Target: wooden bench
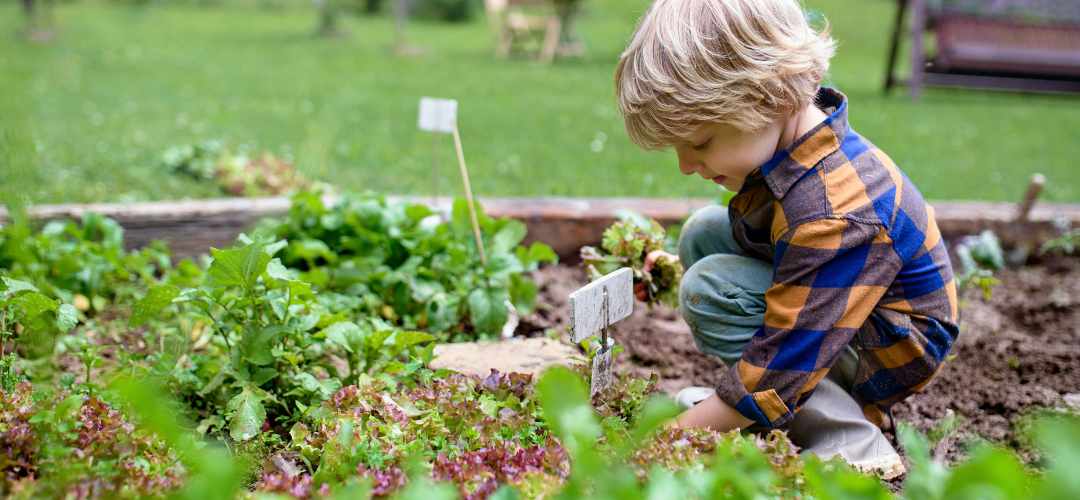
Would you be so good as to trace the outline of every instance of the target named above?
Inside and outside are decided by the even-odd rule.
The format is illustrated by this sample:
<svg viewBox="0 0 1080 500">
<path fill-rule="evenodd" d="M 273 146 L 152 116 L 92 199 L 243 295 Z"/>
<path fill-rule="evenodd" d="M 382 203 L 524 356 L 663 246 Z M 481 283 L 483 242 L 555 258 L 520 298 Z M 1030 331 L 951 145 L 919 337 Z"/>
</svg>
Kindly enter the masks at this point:
<svg viewBox="0 0 1080 500">
<path fill-rule="evenodd" d="M 908 84 L 913 98 L 918 98 L 925 86 L 967 87 L 1035 92 L 1080 92 L 1080 2 L 1044 0 L 899 0 L 889 49 L 885 87 L 886 93 L 899 84 Z M 905 81 L 895 75 L 905 18 L 909 9 L 911 13 L 911 77 Z M 933 32 L 934 51 L 927 51 L 926 34 Z"/>
</svg>

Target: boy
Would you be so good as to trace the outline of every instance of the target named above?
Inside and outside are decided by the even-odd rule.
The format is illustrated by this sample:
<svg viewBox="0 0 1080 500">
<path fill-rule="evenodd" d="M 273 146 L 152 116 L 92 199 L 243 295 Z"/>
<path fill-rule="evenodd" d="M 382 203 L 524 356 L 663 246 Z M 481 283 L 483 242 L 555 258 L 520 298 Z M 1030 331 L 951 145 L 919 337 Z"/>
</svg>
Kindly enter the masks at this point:
<svg viewBox="0 0 1080 500">
<path fill-rule="evenodd" d="M 617 96 L 630 138 L 645 148 L 674 147 L 682 174 L 698 175 L 738 193 L 727 207 L 709 207 L 694 214 L 683 227 L 678 256 L 686 270 L 680 290 L 680 309 L 700 350 L 722 358 L 729 365 L 716 388 L 688 388 L 677 397 L 688 408 L 674 425 L 720 430 L 786 428 L 795 443 L 824 458 L 839 455 L 857 467 L 893 477 L 904 472 L 900 459 L 880 429 L 892 426 L 888 407 L 924 387 L 938 370 L 958 333 L 956 290 L 948 255 L 930 209 L 914 186 L 883 153 L 848 127 L 848 103 L 843 93 L 819 86 L 834 52 L 834 41 L 809 27 L 797 0 L 657 0 L 642 20 L 616 71 Z M 674 255 L 650 255 L 650 262 Z"/>
</svg>

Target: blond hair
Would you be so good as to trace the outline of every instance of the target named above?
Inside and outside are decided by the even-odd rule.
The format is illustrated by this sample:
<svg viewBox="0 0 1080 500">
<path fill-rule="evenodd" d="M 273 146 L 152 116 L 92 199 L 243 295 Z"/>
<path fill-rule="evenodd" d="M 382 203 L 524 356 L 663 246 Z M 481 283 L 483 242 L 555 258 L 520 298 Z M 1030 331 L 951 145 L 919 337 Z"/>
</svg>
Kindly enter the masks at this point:
<svg viewBox="0 0 1080 500">
<path fill-rule="evenodd" d="M 686 141 L 697 126 L 706 123 L 726 123 L 745 131 L 759 130 L 784 113 L 805 107 L 814 97 L 835 50 L 835 43 L 825 30 L 819 32 L 810 27 L 797 0 L 657 0 L 640 22 L 629 46 L 621 56 L 616 73 L 616 92 L 627 130 L 632 140 L 642 147 L 656 149 Z"/>
</svg>

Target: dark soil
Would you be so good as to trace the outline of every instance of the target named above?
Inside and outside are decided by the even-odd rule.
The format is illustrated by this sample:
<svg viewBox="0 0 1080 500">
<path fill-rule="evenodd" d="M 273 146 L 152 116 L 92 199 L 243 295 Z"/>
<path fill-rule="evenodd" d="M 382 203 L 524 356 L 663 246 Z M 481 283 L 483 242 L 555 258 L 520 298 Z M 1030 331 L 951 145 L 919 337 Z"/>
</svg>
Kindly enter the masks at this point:
<svg viewBox="0 0 1080 500">
<path fill-rule="evenodd" d="M 935 452 L 953 461 L 963 456 L 966 443 L 981 437 L 1022 451 L 1026 449 L 1018 426 L 1027 414 L 1046 408 L 1066 408 L 1080 399 L 1080 258 L 1051 258 L 1027 267 L 1006 270 L 997 275 L 1003 283 L 995 288 L 991 299 L 985 302 L 979 290 L 970 290 L 962 297 L 962 333 L 953 350 L 954 356 L 925 391 L 894 407 L 894 417 L 924 430 L 934 427 L 950 409 L 961 418 L 960 431 Z M 714 385 L 723 366 L 718 359 L 699 353 L 686 325 L 676 311 L 662 307 L 647 308 L 639 303 L 632 317 L 619 323 L 613 335 L 625 351 L 617 358 L 617 371 L 644 376 L 654 373 L 660 376 L 660 389 L 671 394 L 688 385 Z M 555 266 L 540 270 L 535 276 L 541 288 L 537 312 L 522 320 L 523 330 L 565 329 L 569 318 L 567 296 L 587 280 L 580 268 Z"/>
<path fill-rule="evenodd" d="M 1017 427 L 1024 417 L 1039 410 L 1068 408 L 1080 393 L 1080 259 L 1064 259 L 1054 258 L 1033 266 L 1001 272 L 998 276 L 1002 283 L 994 289 L 992 299 L 984 301 L 981 292 L 971 290 L 964 294 L 961 303 L 961 335 L 953 351 L 955 359 L 944 367 L 933 383 L 923 392 L 896 406 L 893 414 L 898 420 L 910 422 L 924 430 L 932 427 L 950 409 L 962 418 L 957 444 L 945 453 L 948 458 L 955 460 L 962 454 L 964 441 L 981 437 L 1025 452 L 1024 438 Z"/>
</svg>

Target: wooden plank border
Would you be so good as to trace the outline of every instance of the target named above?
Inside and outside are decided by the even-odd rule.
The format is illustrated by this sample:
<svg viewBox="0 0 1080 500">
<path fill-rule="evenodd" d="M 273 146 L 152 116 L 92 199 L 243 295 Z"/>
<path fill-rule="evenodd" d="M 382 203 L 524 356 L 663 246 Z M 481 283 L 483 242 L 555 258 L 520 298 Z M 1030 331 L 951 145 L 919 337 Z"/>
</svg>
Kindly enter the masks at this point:
<svg viewBox="0 0 1080 500">
<path fill-rule="evenodd" d="M 79 217 L 88 212 L 95 212 L 115 219 L 124 227 L 126 244 L 134 249 L 157 239 L 168 242 L 177 257 L 189 257 L 205 253 L 211 247 L 229 246 L 239 233 L 249 229 L 261 218 L 284 215 L 290 206 L 288 198 L 230 198 L 219 199 L 112 204 L 39 205 L 28 209 L 30 217 L 40 221 Z M 489 216 L 516 218 L 526 223 L 529 231 L 527 241 L 542 241 L 552 246 L 562 258 L 573 261 L 582 245 L 597 243 L 604 228 L 614 221 L 621 210 L 632 210 L 668 224 L 680 222 L 694 210 L 715 203 L 709 199 L 603 198 L 482 198 L 481 202 Z M 1017 206 L 1011 203 L 963 202 L 933 202 L 939 226 L 947 239 L 988 229 L 995 231 L 1006 245 L 1031 244 L 1036 245 L 1058 235 L 1054 220 L 1059 219 L 1080 228 L 1080 204 L 1038 203 L 1025 221 L 1017 221 Z M 425 203 L 446 212 L 452 203 L 449 198 L 389 196 L 391 200 Z M 6 221 L 7 213 L 0 207 L 0 222 Z"/>
</svg>

